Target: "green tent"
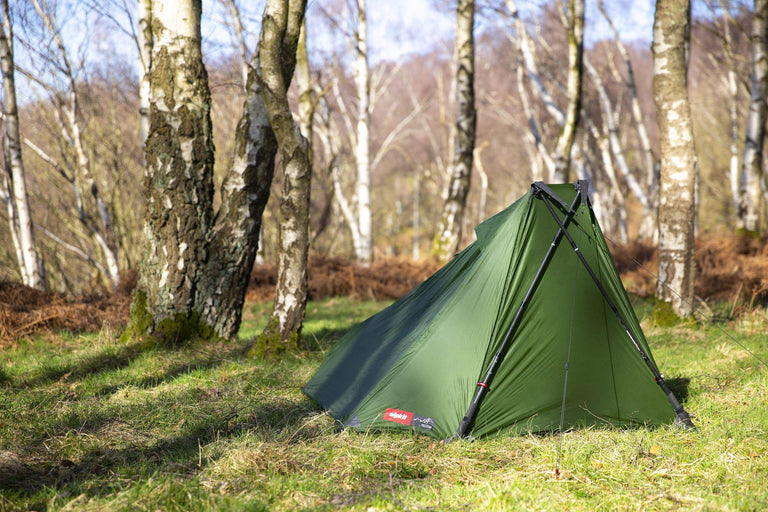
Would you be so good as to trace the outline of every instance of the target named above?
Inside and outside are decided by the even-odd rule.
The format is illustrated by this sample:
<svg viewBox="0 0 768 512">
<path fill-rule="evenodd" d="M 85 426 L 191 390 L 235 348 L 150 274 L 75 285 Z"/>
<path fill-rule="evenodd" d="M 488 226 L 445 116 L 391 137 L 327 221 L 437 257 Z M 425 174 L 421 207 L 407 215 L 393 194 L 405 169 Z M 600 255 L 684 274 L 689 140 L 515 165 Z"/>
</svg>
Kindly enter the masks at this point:
<svg viewBox="0 0 768 512">
<path fill-rule="evenodd" d="M 389 307 L 353 328 L 332 348 L 303 391 L 345 426 L 362 429 L 411 428 L 440 439 L 512 432 L 549 431 L 564 427 L 601 424 L 621 425 L 664 424 L 676 420 L 692 427 L 688 415 L 672 394 L 660 374 L 616 270 L 587 197 L 587 181 L 552 186 L 534 182 L 529 193 L 476 228 L 477 240 L 424 282 Z"/>
</svg>

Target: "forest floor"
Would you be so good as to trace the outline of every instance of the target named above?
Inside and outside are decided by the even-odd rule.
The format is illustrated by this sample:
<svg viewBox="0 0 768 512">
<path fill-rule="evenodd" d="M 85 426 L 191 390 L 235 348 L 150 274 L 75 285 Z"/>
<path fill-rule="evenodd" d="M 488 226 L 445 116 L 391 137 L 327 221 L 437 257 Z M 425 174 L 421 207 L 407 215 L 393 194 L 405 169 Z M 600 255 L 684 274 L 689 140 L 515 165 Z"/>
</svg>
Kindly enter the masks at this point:
<svg viewBox="0 0 768 512">
<path fill-rule="evenodd" d="M 95 332 L 104 327 L 118 327 L 125 324 L 128 318 L 131 292 L 136 282 L 135 272 L 126 272 L 127 276 L 113 294 L 71 297 L 51 292 L 40 292 L 12 282 L 0 282 L 0 347 L 31 336 L 65 330 L 71 332 Z M 704 238 L 697 242 L 696 296 L 699 300 L 695 307 L 708 317 L 734 318 L 768 302 L 768 240 L 760 241 L 733 236 Z M 338 258 L 316 256 L 310 259 L 309 280 L 309 299 L 316 301 L 331 297 L 348 297 L 359 300 L 386 300 L 399 298 L 438 269 L 440 264 L 430 260 L 418 261 L 402 258 L 382 258 L 367 268 Z M 611 247 L 617 267 L 628 292 L 642 298 L 651 297 L 654 292 L 658 265 L 657 252 L 654 246 L 636 243 L 625 247 L 615 246 Z M 275 265 L 262 265 L 254 269 L 246 298 L 247 302 L 263 303 L 273 300 L 277 269 Z"/>
<path fill-rule="evenodd" d="M 340 297 L 309 302 L 304 330 L 307 347 L 278 361 L 244 356 L 251 336 L 265 328 L 271 311 L 270 302 L 247 302 L 238 343 L 193 342 L 178 348 L 119 341 L 119 329 L 104 328 L 97 333 L 70 334 L 64 331 L 21 341 L 3 350 L 0 368 L 0 511 L 58 511 L 337 511 L 370 512 L 416 510 L 464 511 L 559 510 L 729 511 L 768 510 L 768 379 L 764 363 L 768 358 L 768 314 L 760 307 L 723 326 L 720 322 L 662 328 L 648 321 L 649 300 L 634 298 L 654 356 L 699 429 L 687 432 L 673 426 L 620 428 L 602 425 L 534 435 L 505 434 L 472 442 L 444 443 L 431 437 L 403 432 L 359 432 L 345 430 L 299 391 L 338 339 L 356 323 L 387 306 L 392 300 L 370 301 Z"/>
</svg>

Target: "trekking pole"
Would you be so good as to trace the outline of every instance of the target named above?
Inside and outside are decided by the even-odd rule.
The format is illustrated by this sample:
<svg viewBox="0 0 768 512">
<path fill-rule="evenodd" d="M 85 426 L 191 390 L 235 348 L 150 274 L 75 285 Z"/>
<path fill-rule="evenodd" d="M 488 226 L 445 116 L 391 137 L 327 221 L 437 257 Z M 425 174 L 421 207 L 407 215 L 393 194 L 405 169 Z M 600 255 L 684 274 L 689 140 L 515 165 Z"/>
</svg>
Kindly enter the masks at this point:
<svg viewBox="0 0 768 512">
<path fill-rule="evenodd" d="M 483 380 L 477 383 L 478 389 L 470 405 L 457 430 L 455 437 L 465 438 L 470 431 L 479 407 L 489 388 L 491 381 L 506 353 L 511 337 L 542 278 L 545 269 L 548 265 L 564 233 L 567 225 L 576 213 L 582 194 L 576 194 L 563 220 L 557 218 L 559 227 L 558 231 L 555 235 L 534 278 L 529 287 L 511 323 L 501 344 L 489 366 Z M 532 187 L 532 195 L 537 196 L 545 189 L 535 182 Z M 550 208 L 552 208 L 544 197 L 542 201 Z"/>
<path fill-rule="evenodd" d="M 588 272 L 590 276 L 625 330 L 636 349 L 639 351 L 643 360 L 653 374 L 655 381 L 665 394 L 675 411 L 677 417 L 675 423 L 680 424 L 686 429 L 694 429 L 696 428 L 691 419 L 689 414 L 680 403 L 665 381 L 662 375 L 653 363 L 648 355 L 640 345 L 636 337 L 631 331 L 626 321 L 588 263 L 570 234 L 566 231 L 565 226 L 560 220 L 556 213 L 549 203 L 544 202 L 550 213 L 558 224 L 578 257 Z"/>
</svg>

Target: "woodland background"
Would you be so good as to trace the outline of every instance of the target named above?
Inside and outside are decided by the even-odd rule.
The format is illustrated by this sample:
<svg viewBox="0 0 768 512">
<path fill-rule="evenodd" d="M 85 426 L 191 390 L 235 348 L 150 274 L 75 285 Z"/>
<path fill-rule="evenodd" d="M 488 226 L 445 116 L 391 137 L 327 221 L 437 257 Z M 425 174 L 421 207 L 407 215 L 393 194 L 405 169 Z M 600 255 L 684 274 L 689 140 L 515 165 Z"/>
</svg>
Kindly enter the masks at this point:
<svg viewBox="0 0 768 512">
<path fill-rule="evenodd" d="M 50 290 L 70 295 L 112 293 L 120 284 L 129 287 L 141 257 L 143 155 L 140 134 L 135 5 L 131 2 L 47 1 L 36 11 L 26 2 L 12 3 L 20 115 L 29 198 Z M 452 32 L 423 27 L 424 33 L 397 33 L 395 26 L 388 36 L 411 50 L 392 58 L 371 58 L 371 204 L 373 220 L 374 261 L 396 256 L 418 261 L 426 259 L 440 216 L 449 163 L 454 104 L 452 90 Z M 645 181 L 648 171 L 639 126 L 631 112 L 633 94 L 623 51 L 631 63 L 642 122 L 655 158 L 658 153 L 657 127 L 651 89 L 653 71 L 649 39 L 621 40 L 622 25 L 614 37 L 596 4 L 588 4 L 585 54 L 597 74 L 584 73 L 582 121 L 577 136 L 595 195 L 593 199 L 606 236 L 622 246 L 638 239 L 644 215 L 629 181 Z M 698 238 L 704 240 L 733 234 L 737 226 L 732 188 L 733 165 L 738 168 L 749 101 L 751 6 L 748 2 L 695 1 L 689 70 L 689 88 L 699 169 Z M 472 242 L 472 227 L 526 193 L 539 163 L 522 102 L 529 101 L 538 119 L 542 144 L 551 146 L 560 128 L 532 94 L 530 82 L 518 83 L 516 73 L 520 65 L 514 21 L 497 1 L 477 4 L 475 89 L 479 126 L 462 245 Z M 353 127 L 356 105 L 349 33 L 354 24 L 353 8 L 337 0 L 310 2 L 307 19 L 311 73 L 321 99 L 316 117 L 311 213 L 311 253 L 312 257 L 354 259 L 349 226 L 341 212 L 338 191 L 334 193 L 334 168 L 342 191 L 350 197 L 354 188 Z M 249 53 L 236 42 L 257 39 L 262 6 L 215 0 L 204 2 L 204 54 L 212 95 L 217 188 L 233 151 L 234 130 L 243 102 L 243 63 Z M 566 36 L 554 1 L 521 5 L 526 26 L 535 43 L 535 56 L 542 80 L 556 103 L 565 104 Z M 259 262 L 272 265 L 276 260 L 278 204 L 282 175 L 276 172 L 270 201 L 265 211 Z M 612 116 L 630 176 L 609 177 L 601 149 L 611 130 L 607 117 Z M 0 213 L 0 280 L 18 282 L 20 278 L 8 227 L 7 210 Z M 433 1 L 434 27 L 450 26 L 454 15 L 450 3 Z M 737 254 L 757 256 L 765 253 L 764 242 L 733 242 Z M 629 8 L 629 3 L 616 2 L 606 6 L 608 16 Z M 238 6 L 242 26 L 238 26 L 229 7 Z M 762 294 L 760 281 L 745 294 Z M 99 221 L 104 210 L 109 213 L 110 224 Z M 384 47 L 386 42 L 371 40 L 370 45 Z"/>
</svg>

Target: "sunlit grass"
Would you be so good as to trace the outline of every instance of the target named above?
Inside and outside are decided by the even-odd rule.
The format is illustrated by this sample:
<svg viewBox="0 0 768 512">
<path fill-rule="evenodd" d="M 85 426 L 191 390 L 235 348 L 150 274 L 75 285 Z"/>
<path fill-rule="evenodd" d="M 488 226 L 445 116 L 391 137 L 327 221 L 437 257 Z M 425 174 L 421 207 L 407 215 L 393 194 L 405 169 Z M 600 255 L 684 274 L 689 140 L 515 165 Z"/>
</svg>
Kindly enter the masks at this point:
<svg viewBox="0 0 768 512">
<path fill-rule="evenodd" d="M 353 325 L 387 304 L 335 299 L 308 304 L 304 351 L 277 361 L 247 359 L 241 356 L 251 337 L 263 328 L 271 310 L 268 304 L 248 305 L 238 344 L 195 344 L 182 350 L 119 344 L 114 330 L 88 336 L 61 335 L 22 343 L 2 354 L 0 388 L 0 510 L 493 510 L 760 510 L 768 508 L 768 371 L 751 354 L 768 359 L 768 337 L 764 310 L 726 324 L 663 328 L 642 322 L 655 356 L 666 376 L 687 383 L 687 409 L 695 416 L 698 432 L 682 432 L 672 427 L 627 430 L 608 428 L 575 430 L 559 435 L 529 435 L 444 444 L 422 435 L 340 432 L 335 422 L 301 394 L 300 389 L 322 360 L 323 353 Z"/>
</svg>

